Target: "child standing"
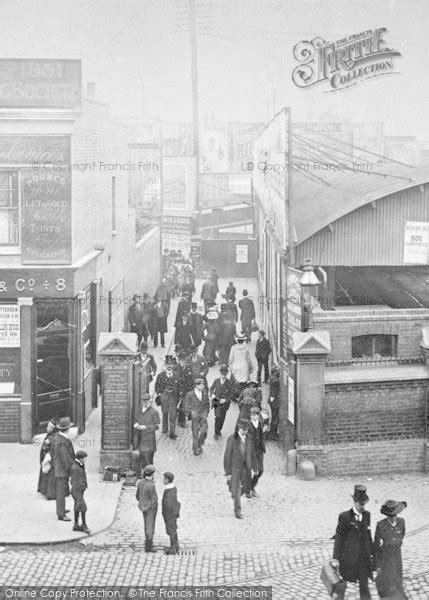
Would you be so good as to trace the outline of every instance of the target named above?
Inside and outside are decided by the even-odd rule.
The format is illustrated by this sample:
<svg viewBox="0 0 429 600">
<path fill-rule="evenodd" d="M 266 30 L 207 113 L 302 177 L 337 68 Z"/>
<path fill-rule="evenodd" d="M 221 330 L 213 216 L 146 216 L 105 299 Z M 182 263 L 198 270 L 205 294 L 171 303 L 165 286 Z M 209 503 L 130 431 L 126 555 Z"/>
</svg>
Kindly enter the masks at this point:
<svg viewBox="0 0 429 600">
<path fill-rule="evenodd" d="M 75 461 L 71 468 L 71 473 L 70 477 L 71 483 L 71 494 L 74 500 L 74 512 L 75 522 L 73 527 L 73 531 L 82 531 L 90 535 L 90 531 L 87 526 L 86 519 L 87 506 L 84 497 L 84 492 L 87 488 L 87 480 L 84 463 L 87 457 L 87 452 L 81 450 L 76 453 Z M 79 514 L 81 514 L 82 524 L 79 526 Z"/>
<path fill-rule="evenodd" d="M 178 553 L 180 548 L 179 548 L 177 532 L 177 519 L 180 515 L 180 504 L 177 499 L 177 489 L 173 484 L 174 478 L 174 474 L 170 472 L 165 472 L 163 475 L 165 488 L 162 500 L 162 513 L 166 527 L 166 531 L 170 538 L 170 548 L 167 552 L 167 554 L 174 555 Z"/>
</svg>

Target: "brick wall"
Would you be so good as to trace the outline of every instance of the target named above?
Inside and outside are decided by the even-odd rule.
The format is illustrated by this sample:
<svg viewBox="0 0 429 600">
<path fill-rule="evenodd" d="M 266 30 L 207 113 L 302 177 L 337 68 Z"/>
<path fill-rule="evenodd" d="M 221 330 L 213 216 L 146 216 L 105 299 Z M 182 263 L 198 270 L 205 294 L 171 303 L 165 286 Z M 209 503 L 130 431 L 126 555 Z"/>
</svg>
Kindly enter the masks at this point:
<svg viewBox="0 0 429 600">
<path fill-rule="evenodd" d="M 20 399 L 0 399 L 0 442 L 20 442 Z"/>
<path fill-rule="evenodd" d="M 396 440 L 382 441 L 364 444 L 350 444 L 318 446 L 302 446 L 298 448 L 297 455 L 298 464 L 304 460 L 310 460 L 315 463 L 317 476 L 322 477 L 327 475 L 332 476 L 353 476 L 358 475 L 413 472 L 424 471 L 425 465 L 425 451 L 423 439 L 411 439 L 407 440 Z"/>
<path fill-rule="evenodd" d="M 422 381 L 384 382 L 377 382 L 327 385 L 325 389 L 324 410 L 324 442 L 328 444 L 335 444 L 347 442 L 364 442 L 388 439 L 395 439 L 424 438 L 426 431 L 426 395 L 428 387 L 427 379 Z"/>
<path fill-rule="evenodd" d="M 322 312 L 314 311 L 313 316 L 314 329 L 329 331 L 331 340 L 332 351 L 328 360 L 352 360 L 352 347 L 351 338 L 355 336 L 373 334 L 398 335 L 398 356 L 416 356 L 420 354 L 421 328 L 429 325 L 429 310 L 423 309 L 395 309 L 389 310 L 324 311 Z"/>
</svg>

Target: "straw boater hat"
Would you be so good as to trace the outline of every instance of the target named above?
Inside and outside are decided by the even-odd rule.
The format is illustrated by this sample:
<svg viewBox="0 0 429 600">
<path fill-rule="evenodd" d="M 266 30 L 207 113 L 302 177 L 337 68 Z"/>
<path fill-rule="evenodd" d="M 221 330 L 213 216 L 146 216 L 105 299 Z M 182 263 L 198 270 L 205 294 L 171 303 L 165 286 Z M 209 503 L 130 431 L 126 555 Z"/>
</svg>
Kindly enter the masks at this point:
<svg viewBox="0 0 429 600">
<path fill-rule="evenodd" d="M 237 335 L 235 337 L 237 341 L 241 340 L 243 341 L 247 339 L 247 336 L 242 333 L 237 333 Z"/>
<path fill-rule="evenodd" d="M 69 429 L 73 424 L 70 420 L 71 419 L 67 416 L 60 419 L 57 425 L 57 429 L 61 430 L 61 431 Z"/>
<path fill-rule="evenodd" d="M 403 501 L 387 500 L 382 506 L 380 510 L 381 513 L 387 516 L 395 516 L 400 513 L 403 509 L 407 507 L 407 502 Z"/>
</svg>

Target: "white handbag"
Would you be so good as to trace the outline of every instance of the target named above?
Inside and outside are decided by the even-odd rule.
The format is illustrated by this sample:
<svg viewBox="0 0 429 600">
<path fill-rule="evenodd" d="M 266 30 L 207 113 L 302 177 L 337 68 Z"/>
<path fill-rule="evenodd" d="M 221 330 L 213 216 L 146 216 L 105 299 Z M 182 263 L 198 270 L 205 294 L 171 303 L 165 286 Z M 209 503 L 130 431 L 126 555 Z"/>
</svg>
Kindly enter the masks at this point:
<svg viewBox="0 0 429 600">
<path fill-rule="evenodd" d="M 43 473 L 47 474 L 51 471 L 52 465 L 52 458 L 50 453 L 48 452 L 45 456 L 42 462 L 41 468 Z"/>
</svg>

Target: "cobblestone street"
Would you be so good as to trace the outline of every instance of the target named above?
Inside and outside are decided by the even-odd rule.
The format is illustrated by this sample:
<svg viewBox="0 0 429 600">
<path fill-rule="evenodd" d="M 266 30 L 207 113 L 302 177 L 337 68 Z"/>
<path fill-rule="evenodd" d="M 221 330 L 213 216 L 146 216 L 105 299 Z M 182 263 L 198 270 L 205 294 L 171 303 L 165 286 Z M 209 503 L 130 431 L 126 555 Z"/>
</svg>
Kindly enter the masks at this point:
<svg viewBox="0 0 429 600">
<path fill-rule="evenodd" d="M 178 429 L 176 442 L 160 434 L 155 461 L 157 469 L 155 481 L 160 499 L 162 495 L 161 473 L 166 470 L 173 470 L 182 508 L 178 532 L 182 553 L 174 558 L 164 555 L 162 546 L 169 546 L 160 509 L 158 513 L 155 532 L 155 546 L 160 550 L 154 554 L 145 554 L 142 516 L 137 506 L 134 487 L 122 489 L 114 521 L 105 531 L 79 542 L 54 546 L 27 546 L 5 547 L 0 555 L 0 585 L 110 585 L 254 585 L 273 586 L 273 598 L 284 600 L 328 598 L 319 577 L 321 565 L 332 556 L 332 540 L 339 512 L 349 507 L 355 478 L 327 478 L 309 482 L 285 475 L 285 455 L 280 445 L 268 441 L 265 459 L 265 471 L 258 485 L 259 498 L 242 499 L 243 521 L 235 518 L 223 471 L 223 453 L 227 436 L 233 432 L 238 412 L 234 403 L 228 412 L 221 440 L 213 439 L 214 416 L 210 413 L 208 437 L 201 457 L 192 454 L 190 425 Z M 380 516 L 381 503 L 390 497 L 409 502 L 404 515 L 407 525 L 407 534 L 403 548 L 405 587 L 411 599 L 429 599 L 429 519 L 427 510 L 429 495 L 429 479 L 422 474 L 358 478 L 368 487 L 373 531 Z M 359 598 L 355 586 L 349 585 L 347 599 Z M 209 373 L 209 384 L 217 375 L 218 369 L 214 366 Z M 161 350 L 157 349 L 156 359 L 161 367 Z M 253 289 L 252 282 L 239 283 Z M 254 340 L 250 346 L 253 355 L 255 345 Z M 376 598 L 375 586 L 371 586 Z"/>
</svg>

